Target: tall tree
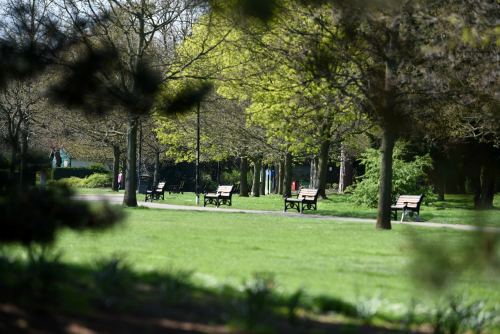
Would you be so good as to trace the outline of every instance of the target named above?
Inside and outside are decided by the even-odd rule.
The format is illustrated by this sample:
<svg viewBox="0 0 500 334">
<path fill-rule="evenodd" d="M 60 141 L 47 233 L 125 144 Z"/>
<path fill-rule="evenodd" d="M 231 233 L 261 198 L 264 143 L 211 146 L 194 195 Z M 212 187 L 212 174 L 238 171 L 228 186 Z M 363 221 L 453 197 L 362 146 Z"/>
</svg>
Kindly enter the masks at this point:
<svg viewBox="0 0 500 334">
<path fill-rule="evenodd" d="M 66 77 L 53 89 L 53 97 L 71 107 L 77 106 L 85 109 L 103 113 L 110 109 L 117 108 L 124 110 L 127 121 L 127 173 L 123 206 L 137 206 L 136 191 L 137 132 L 139 117 L 150 114 L 155 103 L 155 96 L 161 85 L 168 81 L 183 78 L 183 70 L 191 65 L 208 52 L 210 48 L 202 48 L 199 53 L 188 59 L 176 57 L 175 47 L 190 31 L 190 24 L 184 30 L 185 23 L 205 11 L 204 2 L 200 0 L 167 0 L 153 3 L 145 0 L 132 1 L 106 0 L 87 0 L 82 2 L 65 1 L 61 18 L 76 30 L 81 46 L 77 57 L 67 57 L 61 60 L 67 67 Z M 204 92 L 204 88 L 182 92 L 163 108 L 169 111 L 179 108 L 185 109 Z M 92 22 L 92 29 L 82 22 Z"/>
</svg>

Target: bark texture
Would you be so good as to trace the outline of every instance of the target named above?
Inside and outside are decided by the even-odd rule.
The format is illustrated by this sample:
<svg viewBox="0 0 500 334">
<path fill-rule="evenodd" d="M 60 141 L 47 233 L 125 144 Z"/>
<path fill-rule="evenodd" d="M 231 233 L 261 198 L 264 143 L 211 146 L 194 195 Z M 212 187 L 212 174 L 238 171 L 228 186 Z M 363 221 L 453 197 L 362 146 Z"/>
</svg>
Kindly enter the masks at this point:
<svg viewBox="0 0 500 334">
<path fill-rule="evenodd" d="M 254 164 L 253 182 L 252 187 L 251 196 L 254 197 L 259 197 L 260 195 L 260 177 L 261 163 L 261 159 L 260 157 L 255 159 Z"/>
<path fill-rule="evenodd" d="M 285 157 L 285 161 L 284 172 L 285 170 L 283 181 L 283 197 L 290 197 L 292 189 L 291 188 L 292 182 L 291 177 L 292 179 L 292 157 L 291 153 L 287 152 Z"/>
<path fill-rule="evenodd" d="M 341 150 L 341 157 L 340 174 L 338 190 L 338 193 L 344 193 L 347 187 L 352 186 L 353 182 L 354 173 L 353 172 L 353 163 L 351 158 L 347 155 L 346 151 L 343 147 Z"/>
<path fill-rule="evenodd" d="M 120 150 L 118 146 L 113 146 L 113 168 L 112 187 L 112 191 L 118 191 L 118 176 L 119 172 L 120 156 Z"/>
<path fill-rule="evenodd" d="M 123 202 L 123 206 L 133 207 L 137 206 L 137 198 L 136 194 L 137 184 L 137 169 L 136 164 L 137 156 L 136 152 L 137 146 L 137 137 L 138 121 L 137 117 L 130 118 L 128 123 L 127 140 L 127 170 L 125 190 L 124 198 Z"/>
<path fill-rule="evenodd" d="M 155 163 L 154 178 L 153 185 L 157 186 L 159 182 L 159 177 L 160 161 L 159 163 L 160 157 L 160 152 L 156 151 L 155 154 Z"/>
<path fill-rule="evenodd" d="M 247 157 L 243 157 L 241 158 L 240 169 L 241 170 L 240 177 L 240 194 L 238 194 L 242 197 L 249 197 L 248 192 L 248 184 L 247 180 L 248 168 L 248 159 Z"/>
<path fill-rule="evenodd" d="M 325 191 L 326 187 L 328 158 L 330 146 L 330 140 L 324 140 L 322 144 L 321 143 L 320 154 L 318 160 L 316 171 L 317 176 L 316 178 L 317 182 L 316 187 L 320 189 L 318 194 L 319 198 L 323 199 L 327 199 L 326 193 Z"/>
<path fill-rule="evenodd" d="M 381 158 L 381 175 L 379 193 L 378 209 L 377 218 L 376 229 L 391 229 L 391 210 L 392 200 L 391 196 L 392 188 L 392 174 L 393 152 L 395 141 L 395 136 L 391 131 L 384 129 L 382 133 Z"/>
<path fill-rule="evenodd" d="M 285 166 L 285 161 L 283 160 L 279 162 L 279 175 L 278 193 L 279 195 L 283 195 L 284 193 L 284 184 Z"/>
</svg>

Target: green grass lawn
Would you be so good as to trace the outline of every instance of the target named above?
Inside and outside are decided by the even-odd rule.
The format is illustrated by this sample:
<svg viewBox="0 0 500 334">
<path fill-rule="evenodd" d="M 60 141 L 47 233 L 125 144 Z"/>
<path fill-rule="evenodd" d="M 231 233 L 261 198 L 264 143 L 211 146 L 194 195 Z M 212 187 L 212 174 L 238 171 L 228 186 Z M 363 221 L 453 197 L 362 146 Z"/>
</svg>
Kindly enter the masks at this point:
<svg viewBox="0 0 500 334">
<path fill-rule="evenodd" d="M 473 209 L 473 195 L 445 195 L 445 201 L 422 206 L 420 216 L 422 222 L 429 222 L 466 225 L 480 225 L 485 226 L 500 227 L 500 210 L 477 211 Z M 377 208 L 366 208 L 357 206 L 350 202 L 350 195 L 346 194 L 344 195 L 330 194 L 327 200 L 318 200 L 318 211 L 306 211 L 306 213 L 333 216 L 345 217 L 368 218 L 376 219 L 377 213 Z M 282 197 L 278 195 L 273 195 L 243 198 L 235 195 L 233 198 L 233 204 L 231 208 L 249 210 L 282 211 L 284 206 L 284 202 Z M 196 198 L 195 194 L 190 192 L 182 194 L 165 194 L 165 200 L 159 200 L 158 203 L 192 206 L 196 206 Z M 75 191 L 80 194 L 117 194 L 109 189 L 85 189 L 79 188 Z M 495 207 L 500 207 L 500 194 L 496 194 L 494 202 Z M 145 196 L 141 194 L 137 194 L 138 201 L 144 201 Z M 201 206 L 203 202 L 203 194 L 200 197 Z M 221 205 L 221 210 L 229 207 Z"/>
<path fill-rule="evenodd" d="M 449 276 L 456 279 L 454 285 L 440 294 L 427 289 L 416 283 L 415 276 L 432 277 L 436 272 L 427 273 L 415 262 L 419 254 L 411 245 L 414 240 L 425 249 L 443 244 L 458 264 L 461 260 L 460 251 L 465 250 L 472 241 L 473 232 L 456 230 L 395 225 L 391 231 L 374 230 L 373 223 L 353 223 L 238 213 L 185 211 L 138 208 L 126 208 L 127 217 L 123 226 L 104 233 L 89 232 L 81 233 L 66 231 L 60 234 L 54 250 L 63 252 L 63 261 L 69 264 L 92 265 L 96 259 L 116 254 L 124 257 L 139 274 L 170 268 L 194 271 L 194 279 L 197 284 L 215 288 L 228 284 L 234 287 L 240 286 L 255 273 L 266 272 L 274 273 L 279 287 L 289 293 L 303 287 L 309 296 L 325 295 L 352 301 L 380 294 L 384 309 L 400 311 L 413 298 L 429 307 L 433 307 L 435 298 L 450 292 L 467 295 L 470 300 L 487 299 L 492 302 L 500 300 L 500 282 L 491 275 L 466 270 L 461 276 Z M 20 248 L 9 248 L 8 251 L 24 257 Z M 168 196 L 188 200 L 190 194 Z M 437 275 L 443 277 L 448 271 L 439 267 Z M 265 199 L 255 199 L 264 203 Z"/>
</svg>

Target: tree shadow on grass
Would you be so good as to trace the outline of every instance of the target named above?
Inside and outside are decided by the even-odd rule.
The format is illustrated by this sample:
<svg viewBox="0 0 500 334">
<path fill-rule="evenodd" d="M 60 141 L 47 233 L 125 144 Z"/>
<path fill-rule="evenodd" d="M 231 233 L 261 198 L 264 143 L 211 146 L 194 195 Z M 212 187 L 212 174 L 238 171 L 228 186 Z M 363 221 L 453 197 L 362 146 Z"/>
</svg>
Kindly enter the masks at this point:
<svg viewBox="0 0 500 334">
<path fill-rule="evenodd" d="M 190 279 L 191 273 L 183 270 L 168 270 L 143 274 L 134 273 L 118 256 L 97 261 L 95 266 L 64 265 L 58 268 L 62 274 L 47 285 L 31 284 L 38 279 L 35 273 L 26 271 L 27 265 L 10 259 L 11 267 L 4 260 L 1 264 L 5 270 L 0 271 L 0 333 L 68 333 L 73 334 L 138 333 L 331 333 L 359 332 L 363 333 L 388 332 L 399 332 L 360 323 L 352 325 L 358 320 L 352 317 L 348 324 L 340 322 L 332 323 L 321 311 L 311 318 L 310 313 L 312 309 L 299 303 L 301 291 L 291 296 L 284 296 L 273 291 L 274 283 L 271 276 L 257 275 L 254 280 L 246 283 L 243 290 L 236 290 L 228 287 L 215 291 L 193 285 Z M 323 308 L 332 306 L 327 299 L 322 299 Z M 336 299 L 334 305 L 349 305 Z M 295 312 L 300 308 L 302 314 Z M 111 299 L 114 303 L 105 303 Z"/>
</svg>

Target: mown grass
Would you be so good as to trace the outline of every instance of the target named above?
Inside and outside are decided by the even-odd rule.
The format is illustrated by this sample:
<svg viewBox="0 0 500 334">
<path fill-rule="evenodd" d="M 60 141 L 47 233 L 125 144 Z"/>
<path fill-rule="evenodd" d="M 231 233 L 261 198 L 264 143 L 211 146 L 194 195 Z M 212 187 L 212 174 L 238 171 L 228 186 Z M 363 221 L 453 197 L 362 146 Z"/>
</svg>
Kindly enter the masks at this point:
<svg viewBox="0 0 500 334">
<path fill-rule="evenodd" d="M 481 211 L 473 210 L 473 195 L 445 195 L 445 201 L 432 203 L 421 207 L 421 212 L 420 217 L 422 222 L 429 222 L 464 225 L 474 225 L 500 227 L 500 210 L 491 210 Z M 344 217 L 367 218 L 377 219 L 377 209 L 357 206 L 351 202 L 349 194 L 340 195 L 336 194 L 329 194 L 327 200 L 318 200 L 318 211 L 305 211 L 309 214 L 313 214 Z M 284 206 L 284 202 L 282 197 L 278 195 L 270 195 L 258 197 L 240 197 L 234 194 L 232 207 L 220 206 L 221 210 L 228 208 L 247 210 L 278 211 L 283 211 Z M 166 192 L 164 200 L 155 201 L 159 203 L 192 206 L 196 206 L 196 197 L 194 193 L 174 194 L 169 194 Z M 117 194 L 109 189 L 84 189 L 80 188 L 75 190 L 79 194 Z M 496 194 L 493 206 L 500 207 L 500 194 Z M 143 203 L 145 196 L 138 194 L 137 199 Z M 200 198 L 200 205 L 203 205 L 203 196 L 201 193 Z"/>
<path fill-rule="evenodd" d="M 470 300 L 488 299 L 491 304 L 500 300 L 500 281 L 489 272 L 480 273 L 467 266 L 467 255 L 473 248 L 475 232 L 396 225 L 389 231 L 376 231 L 370 223 L 354 223 L 239 213 L 184 211 L 140 208 L 126 208 L 127 218 L 122 227 L 104 233 L 88 232 L 80 233 L 65 231 L 59 235 L 53 250 L 62 252 L 62 260 L 68 264 L 92 267 L 97 259 L 117 255 L 125 258 L 135 272 L 144 274 L 168 268 L 175 268 L 194 271 L 195 284 L 218 289 L 226 285 L 238 288 L 255 273 L 265 272 L 274 274 L 279 287 L 290 294 L 302 287 L 309 296 L 329 296 L 353 302 L 362 298 L 371 298 L 375 295 L 385 309 L 397 312 L 405 307 L 411 299 L 433 308 L 435 299 L 450 294 L 467 294 Z M 413 245 L 418 245 L 423 249 L 437 246 L 453 258 L 454 268 L 441 268 L 442 263 L 438 262 L 429 272 L 419 265 L 420 254 Z M 419 280 L 434 281 L 436 276 L 444 278 L 443 282 L 454 282 L 441 290 L 426 290 Z M 10 247 L 5 251 L 16 256 L 27 256 L 20 248 Z M 497 248 L 493 257 L 500 256 Z M 433 263 L 432 258 L 427 261 Z"/>
</svg>

